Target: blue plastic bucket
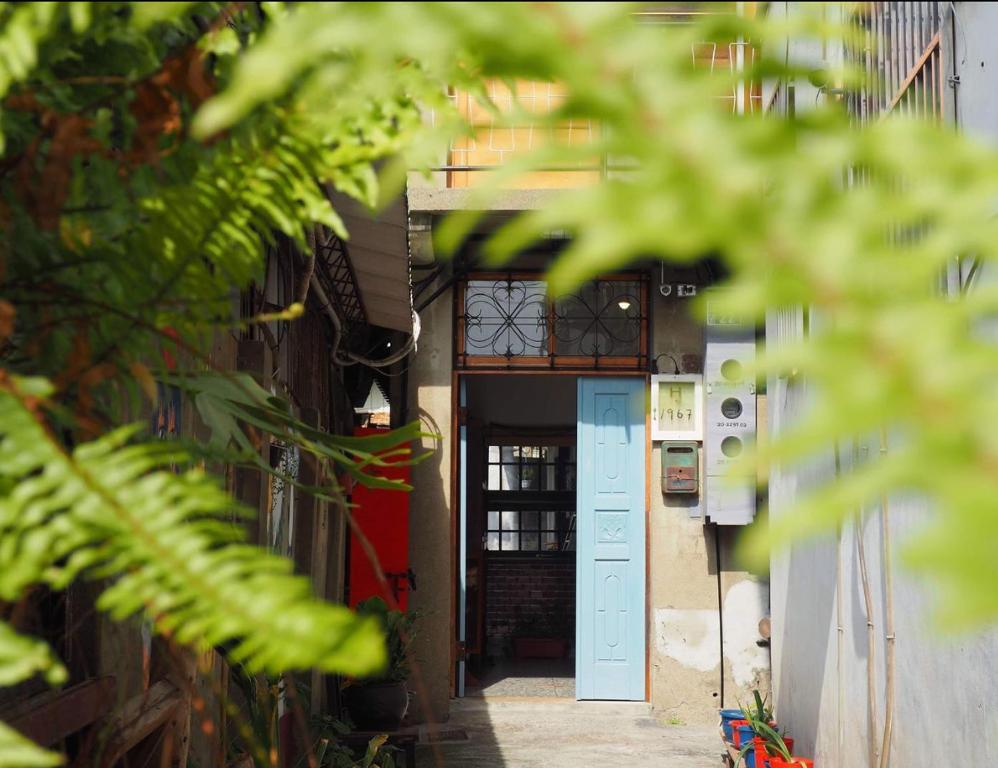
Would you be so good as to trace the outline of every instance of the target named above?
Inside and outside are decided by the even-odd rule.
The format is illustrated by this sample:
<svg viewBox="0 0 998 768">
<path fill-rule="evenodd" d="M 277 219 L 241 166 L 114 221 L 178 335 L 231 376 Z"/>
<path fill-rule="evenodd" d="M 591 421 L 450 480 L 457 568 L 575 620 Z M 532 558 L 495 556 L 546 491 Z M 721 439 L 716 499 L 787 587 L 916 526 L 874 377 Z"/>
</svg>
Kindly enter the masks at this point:
<svg viewBox="0 0 998 768">
<path fill-rule="evenodd" d="M 756 735 L 752 726 L 748 725 L 737 726 L 738 736 L 739 736 L 738 743 L 739 749 L 747 743 L 751 743 Z"/>
<path fill-rule="evenodd" d="M 742 710 L 738 709 L 720 709 L 720 713 L 722 730 L 726 741 L 730 743 L 733 741 L 733 735 L 731 721 L 735 720 L 746 719 Z"/>
</svg>

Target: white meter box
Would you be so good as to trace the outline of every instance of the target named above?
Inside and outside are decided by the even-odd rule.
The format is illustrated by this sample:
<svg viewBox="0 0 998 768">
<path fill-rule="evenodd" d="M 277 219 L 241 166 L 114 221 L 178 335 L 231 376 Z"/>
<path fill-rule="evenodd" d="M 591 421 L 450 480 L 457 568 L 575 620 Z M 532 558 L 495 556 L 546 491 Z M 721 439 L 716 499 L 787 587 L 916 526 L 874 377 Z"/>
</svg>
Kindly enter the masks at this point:
<svg viewBox="0 0 998 768">
<path fill-rule="evenodd" d="M 691 440 L 698 441 L 703 440 L 703 380 L 699 374 L 684 374 L 666 375 L 651 376 L 652 436 L 653 441 Z"/>
<path fill-rule="evenodd" d="M 704 365 L 705 415 L 704 460 L 706 515 L 711 522 L 724 525 L 743 525 L 751 522 L 755 514 L 755 477 L 747 467 L 740 476 L 731 473 L 737 467 L 746 449 L 754 442 L 756 434 L 756 397 L 754 376 L 752 371 L 755 355 L 755 330 L 753 325 L 715 311 L 716 304 L 708 299 L 705 339 L 706 344 Z"/>
</svg>

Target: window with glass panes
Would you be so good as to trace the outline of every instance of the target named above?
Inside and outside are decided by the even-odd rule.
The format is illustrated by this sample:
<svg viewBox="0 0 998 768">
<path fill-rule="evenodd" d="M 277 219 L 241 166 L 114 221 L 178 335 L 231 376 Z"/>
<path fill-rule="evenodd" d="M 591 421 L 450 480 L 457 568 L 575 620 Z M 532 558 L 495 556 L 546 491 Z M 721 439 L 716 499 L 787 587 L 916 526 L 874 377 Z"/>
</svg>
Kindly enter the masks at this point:
<svg viewBox="0 0 998 768">
<path fill-rule="evenodd" d="M 575 445 L 503 445 L 489 444 L 487 454 L 486 481 L 486 522 L 483 543 L 486 550 L 494 552 L 556 553 L 575 550 L 574 534 L 576 467 Z"/>
</svg>

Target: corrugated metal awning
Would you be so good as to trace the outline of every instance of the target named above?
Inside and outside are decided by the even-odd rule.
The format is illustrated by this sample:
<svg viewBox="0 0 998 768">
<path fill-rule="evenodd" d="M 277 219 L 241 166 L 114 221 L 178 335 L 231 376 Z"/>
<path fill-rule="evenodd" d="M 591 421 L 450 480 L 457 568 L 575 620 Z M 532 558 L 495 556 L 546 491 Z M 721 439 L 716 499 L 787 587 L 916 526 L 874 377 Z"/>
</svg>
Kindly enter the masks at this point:
<svg viewBox="0 0 998 768">
<path fill-rule="evenodd" d="M 341 194 L 333 193 L 332 200 L 335 209 L 343 220 L 350 237 L 345 244 L 368 320 L 370 325 L 406 332 L 412 332 L 412 304 L 406 203 L 404 197 L 397 198 L 375 215 L 360 203 Z"/>
</svg>

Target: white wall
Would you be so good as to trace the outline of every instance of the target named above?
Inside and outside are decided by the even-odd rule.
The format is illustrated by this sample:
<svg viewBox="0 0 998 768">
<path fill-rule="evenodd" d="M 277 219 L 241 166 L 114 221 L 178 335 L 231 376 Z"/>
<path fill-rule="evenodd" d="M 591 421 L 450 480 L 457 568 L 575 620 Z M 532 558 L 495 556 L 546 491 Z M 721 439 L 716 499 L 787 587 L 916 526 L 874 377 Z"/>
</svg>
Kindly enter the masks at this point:
<svg viewBox="0 0 998 768">
<path fill-rule="evenodd" d="M 883 728 L 885 675 L 883 534 L 879 509 L 870 509 L 862 526 L 847 525 L 838 544 L 832 535 L 773 557 L 771 579 L 773 622 L 773 675 L 778 717 L 797 740 L 800 754 L 813 755 L 821 766 L 863 766 L 867 764 L 867 661 L 870 652 L 857 552 L 858 536 L 864 540 L 873 602 L 875 685 L 879 727 Z M 998 757 L 998 631 L 948 636 L 932 621 L 932 587 L 896 563 L 894 597 L 896 629 L 896 707 L 891 765 L 900 768 L 946 765 L 977 765 Z M 960 129 L 998 144 L 998 4 L 992 3 L 957 3 L 957 63 L 960 80 L 957 107 Z M 772 515 L 778 516 L 813 483 L 826 481 L 834 472 L 834 454 L 832 449 L 806 464 L 773 473 L 770 484 Z M 783 425 L 798 418 L 808 403 L 806 382 L 779 379 L 768 382 L 770 429 L 776 435 Z M 919 499 L 898 497 L 890 500 L 890 539 L 896 553 L 932 513 Z M 767 343 L 779 343 L 780 336 L 793 334 L 794 317 L 773 313 L 767 327 Z M 853 446 L 841 450 L 843 471 L 848 471 Z M 943 36 L 944 55 L 949 67 L 951 35 Z M 952 116 L 952 90 L 944 93 Z M 866 445 L 859 452 L 876 452 L 880 446 Z M 879 745 L 880 729 L 872 735 Z"/>
</svg>

